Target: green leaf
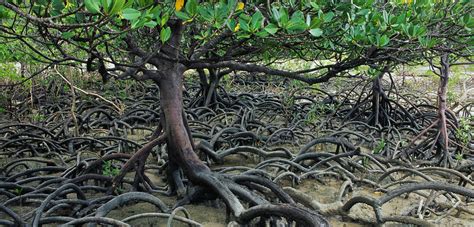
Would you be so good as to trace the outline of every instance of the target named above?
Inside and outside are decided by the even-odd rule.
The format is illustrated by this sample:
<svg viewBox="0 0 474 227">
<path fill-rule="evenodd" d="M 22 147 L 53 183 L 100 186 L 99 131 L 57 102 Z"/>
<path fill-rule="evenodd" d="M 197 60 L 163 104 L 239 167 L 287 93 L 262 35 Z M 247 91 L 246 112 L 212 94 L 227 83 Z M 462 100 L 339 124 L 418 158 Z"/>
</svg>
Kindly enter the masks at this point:
<svg viewBox="0 0 474 227">
<path fill-rule="evenodd" d="M 326 23 L 331 21 L 333 18 L 335 14 L 332 12 L 327 12 L 329 13 L 325 13 L 323 17 L 324 22 L 326 22 Z"/>
<path fill-rule="evenodd" d="M 171 16 L 167 13 L 163 14 L 163 15 L 161 19 L 160 25 L 163 27 L 168 21 L 170 17 Z"/>
<path fill-rule="evenodd" d="M 272 7 L 272 14 L 273 18 L 276 22 L 280 23 L 280 19 L 281 17 L 280 13 L 276 7 L 274 7 L 276 6 Z"/>
<path fill-rule="evenodd" d="M 160 31 L 160 39 L 162 43 L 164 43 L 169 40 L 169 39 L 171 36 L 171 29 L 168 27 L 164 28 Z"/>
<path fill-rule="evenodd" d="M 294 12 L 291 17 L 291 20 L 294 21 L 303 21 L 305 20 L 303 12 L 302 12 L 298 10 L 299 11 Z"/>
<path fill-rule="evenodd" d="M 53 9 L 51 13 L 52 15 L 53 16 L 61 14 L 61 12 L 65 7 L 64 2 L 61 0 L 53 0 L 52 3 L 52 7 Z"/>
<path fill-rule="evenodd" d="M 190 14 L 192 16 L 194 16 L 197 12 L 198 4 L 196 0 L 187 0 L 186 3 L 185 8 L 186 12 Z"/>
<path fill-rule="evenodd" d="M 379 45 L 381 47 L 385 46 L 389 43 L 390 39 L 387 35 L 383 35 L 381 38 L 380 36 Z"/>
<path fill-rule="evenodd" d="M 295 21 L 290 21 L 287 26 L 286 29 L 291 32 L 300 32 L 304 31 L 307 27 L 306 23 L 304 21 L 300 21 L 294 22 Z"/>
<path fill-rule="evenodd" d="M 278 26 L 277 26 L 274 24 L 271 23 L 269 24 L 263 29 L 267 32 L 272 35 L 273 35 L 279 30 Z"/>
<path fill-rule="evenodd" d="M 292 16 L 286 27 L 285 27 L 288 31 L 293 32 L 300 32 L 304 31 L 307 27 L 304 17 L 303 13 L 300 11 L 296 11 Z"/>
<path fill-rule="evenodd" d="M 311 15 L 309 14 L 307 14 L 306 19 L 306 23 L 307 27 L 310 27 L 311 25 Z"/>
<path fill-rule="evenodd" d="M 84 1 L 86 9 L 90 12 L 94 14 L 100 13 L 100 9 L 99 2 L 95 0 L 86 0 Z"/>
<path fill-rule="evenodd" d="M 234 19 L 230 19 L 227 23 L 228 28 L 232 31 L 236 31 L 235 30 L 237 24 L 235 20 Z"/>
<path fill-rule="evenodd" d="M 248 22 L 241 18 L 239 18 L 239 22 L 240 26 L 241 29 L 248 32 L 249 30 L 250 32 L 250 28 Z"/>
<path fill-rule="evenodd" d="M 316 29 L 311 29 L 309 30 L 310 34 L 314 36 L 315 37 L 320 37 L 323 33 L 323 31 L 319 28 L 314 28 Z"/>
<path fill-rule="evenodd" d="M 388 14 L 387 11 L 383 10 L 382 15 L 383 15 L 383 19 L 385 23 L 390 23 L 390 19 Z"/>
<path fill-rule="evenodd" d="M 131 8 L 126 8 L 128 9 L 124 9 L 123 12 L 122 16 L 126 19 L 129 20 L 135 20 L 139 18 L 141 14 L 141 12 L 135 9 Z"/>
<path fill-rule="evenodd" d="M 158 22 L 160 19 L 160 17 L 162 10 L 159 6 L 155 6 L 151 11 L 150 9 L 150 14 L 154 15 L 152 17 L 152 18 L 157 20 Z"/>
<path fill-rule="evenodd" d="M 423 36 L 426 32 L 426 27 L 418 27 L 416 30 L 416 34 L 414 34 L 418 37 Z"/>
<path fill-rule="evenodd" d="M 220 4 L 218 4 L 214 9 L 214 20 L 220 24 L 222 24 L 226 18 L 228 18 L 229 9 L 224 5 Z"/>
<path fill-rule="evenodd" d="M 178 18 L 183 20 L 186 21 L 192 18 L 186 13 L 182 11 L 176 11 L 175 14 Z"/>
<path fill-rule="evenodd" d="M 150 0 L 139 0 L 135 2 L 139 2 L 138 3 L 140 7 L 144 7 L 153 2 L 149 1 Z"/>
<path fill-rule="evenodd" d="M 467 14 L 463 17 L 462 18 L 462 23 L 465 27 L 469 29 L 474 27 L 474 19 L 471 15 Z"/>
<path fill-rule="evenodd" d="M 0 6 L 0 19 L 8 18 L 9 16 L 9 14 L 8 9 L 3 6 Z"/>
<path fill-rule="evenodd" d="M 312 9 L 319 10 L 320 9 L 319 5 L 315 2 L 314 1 L 310 1 L 310 5 L 314 8 Z"/>
<path fill-rule="evenodd" d="M 362 9 L 355 14 L 357 15 L 363 15 L 363 16 L 367 15 L 370 11 L 369 9 Z"/>
<path fill-rule="evenodd" d="M 69 32 L 62 32 L 61 37 L 62 35 L 62 38 L 68 39 L 72 38 L 75 34 L 75 33 L 71 31 Z"/>
<path fill-rule="evenodd" d="M 201 17 L 205 20 L 209 22 L 211 22 L 214 18 L 210 9 L 206 7 L 200 6 L 198 8 L 198 12 Z"/>
<path fill-rule="evenodd" d="M 377 44 L 377 40 L 376 37 L 375 37 L 371 35 L 369 36 L 368 37 L 370 44 L 375 45 Z"/>
<path fill-rule="evenodd" d="M 321 24 L 322 22 L 323 21 L 318 18 L 316 17 L 312 19 L 309 27 L 311 29 L 318 28 Z"/>
<path fill-rule="evenodd" d="M 251 21 L 251 31 L 255 32 L 256 31 L 261 27 L 263 19 L 263 16 L 261 12 L 259 11 L 257 11 L 257 12 L 253 14 Z"/>
<path fill-rule="evenodd" d="M 280 8 L 279 12 L 280 16 L 279 21 L 279 25 L 283 26 L 281 27 L 286 27 L 288 23 L 289 19 L 289 15 L 287 9 L 283 8 Z"/>
<path fill-rule="evenodd" d="M 144 22 L 144 26 L 151 28 L 152 28 L 156 27 L 158 23 L 157 22 L 152 20 L 153 21 L 149 21 L 145 23 Z"/>
<path fill-rule="evenodd" d="M 117 13 L 122 10 L 124 6 L 126 1 L 124 0 L 114 0 L 111 8 L 109 12 L 108 13 L 109 15 L 113 15 Z"/>
<path fill-rule="evenodd" d="M 112 0 L 101 0 L 101 4 L 103 8 L 104 12 L 108 13 L 110 8 L 111 8 Z"/>
<path fill-rule="evenodd" d="M 259 37 L 264 38 L 270 35 L 269 34 L 269 33 L 264 30 L 261 31 L 256 33 L 255 35 Z"/>
<path fill-rule="evenodd" d="M 129 0 L 127 0 L 126 3 L 125 3 L 123 8 L 131 8 L 134 2 L 135 1 Z"/>
<path fill-rule="evenodd" d="M 132 29 L 139 28 L 143 27 L 144 25 L 147 21 L 146 17 L 142 15 L 139 20 L 134 20 L 131 26 Z"/>
</svg>

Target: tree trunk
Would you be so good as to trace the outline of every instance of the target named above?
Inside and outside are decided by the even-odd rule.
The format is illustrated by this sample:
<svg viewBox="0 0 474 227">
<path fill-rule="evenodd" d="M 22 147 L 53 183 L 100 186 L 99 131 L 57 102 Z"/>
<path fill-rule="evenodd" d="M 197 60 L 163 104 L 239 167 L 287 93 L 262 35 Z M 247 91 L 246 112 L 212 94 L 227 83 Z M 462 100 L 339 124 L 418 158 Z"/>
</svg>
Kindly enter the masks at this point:
<svg viewBox="0 0 474 227">
<path fill-rule="evenodd" d="M 387 96 L 382 86 L 381 82 L 384 75 L 388 67 L 385 67 L 381 73 L 373 80 L 372 87 L 372 113 L 368 123 L 374 126 L 380 126 L 384 127 L 390 125 L 390 116 L 388 115 L 389 107 L 389 101 Z"/>
<path fill-rule="evenodd" d="M 204 106 L 207 107 L 211 105 L 216 103 L 217 99 L 217 87 L 219 82 L 219 78 L 216 73 L 216 70 L 214 69 L 209 69 L 209 77 L 210 75 L 209 81 L 210 83 L 207 92 L 205 101 Z"/>
<path fill-rule="evenodd" d="M 448 139 L 447 124 L 446 114 L 447 106 L 447 88 L 449 77 L 449 67 L 450 67 L 449 63 L 448 54 L 444 54 L 441 58 L 441 62 L 440 79 L 438 90 L 438 128 L 439 130 L 437 143 L 438 143 L 437 149 L 438 155 L 442 156 L 441 162 L 442 166 L 446 166 L 451 164 L 451 158 L 449 154 L 448 147 L 448 143 L 449 137 Z"/>
<path fill-rule="evenodd" d="M 380 114 L 381 114 L 380 111 L 381 110 L 380 105 L 381 103 L 380 102 L 381 96 L 380 98 L 381 88 L 381 80 L 383 76 L 383 74 L 381 74 L 381 75 L 374 79 L 372 89 L 373 94 L 372 95 L 372 111 L 374 115 L 374 117 L 372 121 L 370 122 L 371 124 L 376 126 L 379 125 L 380 121 L 379 122 Z"/>
<path fill-rule="evenodd" d="M 289 203 L 285 206 L 278 206 L 278 210 L 285 210 L 289 213 L 298 210 L 299 216 L 293 215 L 281 215 L 273 210 L 275 207 L 266 207 L 267 201 L 238 185 L 234 178 L 223 174 L 213 173 L 205 163 L 201 161 L 195 152 L 195 148 L 185 114 L 183 104 L 183 86 L 185 66 L 178 62 L 161 59 L 158 64 L 159 68 L 162 72 L 159 77 L 154 78 L 160 89 L 161 123 L 168 150 L 168 181 L 171 192 L 177 191 L 179 196 L 185 194 L 184 184 L 181 179 L 181 169 L 188 180 L 189 186 L 203 186 L 209 194 L 215 193 L 224 201 L 228 209 L 238 221 L 245 222 L 255 217 L 262 216 L 259 212 L 264 211 L 296 221 L 298 223 L 310 223 L 306 226 L 328 226 L 327 222 L 315 212 L 297 207 L 292 199 L 282 201 Z M 172 36 L 162 49 L 162 52 L 167 54 L 170 59 L 178 57 L 180 40 L 183 27 L 181 21 L 171 24 Z M 254 205 L 254 209 L 246 210 L 237 196 Z M 252 181 L 273 184 L 272 182 L 265 179 L 246 179 Z M 205 81 L 208 85 L 213 83 Z"/>
<path fill-rule="evenodd" d="M 175 187 L 179 190 L 185 190 L 179 187 L 182 183 L 177 173 L 181 168 L 189 181 L 196 185 L 200 185 L 209 188 L 218 194 L 232 211 L 235 217 L 239 217 L 244 210 L 244 208 L 238 199 L 224 183 L 230 180 L 216 174 L 213 174 L 209 168 L 202 162 L 194 151 L 194 146 L 184 114 L 182 93 L 183 77 L 184 68 L 177 62 L 175 66 L 166 71 L 165 77 L 161 78 L 158 82 L 160 89 L 160 98 L 162 110 L 165 118 L 165 130 L 168 149 L 169 167 L 169 182 L 171 187 Z"/>
<path fill-rule="evenodd" d="M 217 100 L 217 88 L 219 83 L 219 79 L 220 79 L 215 69 L 208 69 L 209 73 L 209 80 L 207 75 L 203 69 L 197 69 L 198 72 L 200 80 L 200 84 L 201 88 L 200 97 L 197 97 L 197 102 L 193 103 L 199 105 L 197 106 L 211 107 L 211 106 L 216 104 Z"/>
<path fill-rule="evenodd" d="M 160 97 L 162 110 L 165 118 L 165 131 L 167 135 L 167 142 L 170 161 L 171 162 L 180 166 L 188 177 L 192 179 L 196 172 L 210 172 L 209 168 L 201 161 L 199 159 L 193 149 L 193 143 L 189 134 L 183 118 L 183 114 L 184 110 L 182 101 L 183 69 L 177 64 L 174 68 L 168 71 L 165 77 L 159 80 L 158 84 L 160 88 Z"/>
</svg>

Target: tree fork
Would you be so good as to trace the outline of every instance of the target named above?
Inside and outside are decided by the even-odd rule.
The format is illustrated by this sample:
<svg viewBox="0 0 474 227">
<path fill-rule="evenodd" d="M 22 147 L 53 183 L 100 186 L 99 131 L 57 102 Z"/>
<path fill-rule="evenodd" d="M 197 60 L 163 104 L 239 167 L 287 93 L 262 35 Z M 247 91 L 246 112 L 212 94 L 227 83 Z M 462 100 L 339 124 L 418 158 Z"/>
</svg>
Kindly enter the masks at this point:
<svg viewBox="0 0 474 227">
<path fill-rule="evenodd" d="M 375 126 L 379 125 L 383 127 L 384 126 L 389 126 L 391 122 L 391 118 L 389 113 L 390 103 L 388 98 L 382 86 L 382 81 L 384 74 L 387 72 L 388 68 L 386 65 L 382 70 L 378 76 L 373 80 L 372 87 L 372 114 L 369 118 L 368 123 L 371 125 Z"/>
</svg>

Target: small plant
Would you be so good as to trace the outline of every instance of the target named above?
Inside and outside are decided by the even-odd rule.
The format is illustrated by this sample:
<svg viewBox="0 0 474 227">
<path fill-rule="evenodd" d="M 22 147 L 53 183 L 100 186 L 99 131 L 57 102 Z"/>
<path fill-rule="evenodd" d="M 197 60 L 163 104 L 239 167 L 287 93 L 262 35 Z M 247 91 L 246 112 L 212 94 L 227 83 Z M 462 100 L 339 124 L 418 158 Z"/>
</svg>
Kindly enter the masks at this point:
<svg viewBox="0 0 474 227">
<path fill-rule="evenodd" d="M 46 116 L 40 113 L 34 113 L 32 116 L 32 120 L 36 122 L 44 121 L 46 118 Z"/>
<path fill-rule="evenodd" d="M 108 99 L 111 99 L 115 97 L 115 96 L 114 92 L 110 90 L 107 90 L 105 91 L 103 96 Z"/>
<path fill-rule="evenodd" d="M 474 120 L 474 116 L 470 116 L 472 117 L 464 117 L 460 118 L 459 122 L 459 126 L 456 130 L 456 136 L 463 145 L 466 145 L 473 139 L 474 135 L 471 125 L 472 124 Z"/>
<path fill-rule="evenodd" d="M 362 161 L 362 165 L 365 167 L 369 167 L 369 163 L 370 159 L 367 157 L 363 157 Z"/>
<path fill-rule="evenodd" d="M 102 168 L 102 172 L 104 176 L 114 177 L 118 175 L 120 171 L 118 167 L 113 166 L 113 164 L 111 160 L 107 160 L 109 161 L 104 161 L 103 164 Z"/>
<path fill-rule="evenodd" d="M 18 187 L 13 190 L 14 194 L 19 195 L 23 194 L 22 193 L 23 188 L 19 187 Z"/>
<path fill-rule="evenodd" d="M 456 153 L 455 155 L 455 159 L 458 161 L 462 161 L 463 159 L 463 154 L 461 153 Z"/>
<path fill-rule="evenodd" d="M 282 98 L 282 104 L 285 118 L 289 121 L 289 120 L 292 116 L 292 111 L 290 111 L 294 108 L 295 102 L 295 100 L 292 92 L 288 92 L 290 93 L 283 93 Z"/>
<path fill-rule="evenodd" d="M 375 148 L 374 147 L 373 154 L 380 154 L 382 152 L 386 145 L 386 143 L 384 139 L 382 139 L 382 141 L 381 139 Z"/>
<path fill-rule="evenodd" d="M 334 112 L 336 108 L 336 105 L 334 104 L 315 103 L 312 107 L 307 113 L 305 122 L 308 123 L 313 123 L 317 121 L 319 119 L 320 115 L 320 114 L 317 113 L 323 113 Z"/>
<path fill-rule="evenodd" d="M 121 90 L 118 92 L 118 96 L 119 96 L 121 100 L 125 100 L 127 97 L 127 92 L 125 90 Z"/>
<path fill-rule="evenodd" d="M 228 75 L 224 75 L 221 79 L 221 80 L 223 84 L 224 89 L 227 91 L 231 91 L 233 82 L 233 79 L 231 75 L 227 74 Z"/>
<path fill-rule="evenodd" d="M 450 103 L 451 104 L 457 102 L 455 101 L 459 99 L 459 95 L 452 91 L 448 91 L 447 94 L 447 99 L 448 103 Z"/>
<path fill-rule="evenodd" d="M 63 90 L 65 93 L 69 93 L 71 89 L 70 89 L 69 85 L 65 85 L 67 84 L 63 85 Z"/>
<path fill-rule="evenodd" d="M 311 108 L 306 116 L 306 118 L 305 122 L 308 123 L 312 123 L 316 122 L 319 118 L 319 115 L 317 113 L 317 109 L 318 109 L 317 105 L 313 105 L 313 107 Z"/>
<path fill-rule="evenodd" d="M 282 98 L 282 103 L 284 107 L 289 108 L 293 107 L 293 106 L 295 103 L 294 96 L 292 96 L 294 95 L 284 94 Z"/>
<path fill-rule="evenodd" d="M 118 187 L 117 186 L 117 190 L 118 194 L 122 194 L 126 191 L 125 190 L 122 186 Z"/>
</svg>

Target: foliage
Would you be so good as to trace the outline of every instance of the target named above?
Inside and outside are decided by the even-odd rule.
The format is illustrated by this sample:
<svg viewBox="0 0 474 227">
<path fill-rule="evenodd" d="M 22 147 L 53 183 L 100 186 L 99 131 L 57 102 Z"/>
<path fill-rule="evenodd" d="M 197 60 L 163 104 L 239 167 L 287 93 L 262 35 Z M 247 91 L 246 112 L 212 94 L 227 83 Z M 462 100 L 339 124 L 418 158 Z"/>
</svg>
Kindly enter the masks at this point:
<svg viewBox="0 0 474 227">
<path fill-rule="evenodd" d="M 318 109 L 316 105 L 314 105 L 307 114 L 305 119 L 306 123 L 315 123 L 319 118 Z"/>
<path fill-rule="evenodd" d="M 224 85 L 224 89 L 227 91 L 231 91 L 233 83 L 233 78 L 229 75 L 225 75 L 219 80 L 222 81 Z"/>
<path fill-rule="evenodd" d="M 456 100 L 458 100 L 459 96 L 455 91 L 449 90 L 447 92 L 447 102 L 451 104 L 451 103 L 455 103 Z"/>
<path fill-rule="evenodd" d="M 330 104 L 320 103 L 314 103 L 311 108 L 308 112 L 305 119 L 306 123 L 315 123 L 319 120 L 321 113 L 333 112 L 336 108 L 336 105 L 331 103 Z"/>
<path fill-rule="evenodd" d="M 40 122 L 46 120 L 46 116 L 43 114 L 38 112 L 33 114 L 32 115 L 31 117 L 32 121 L 36 122 Z"/>
<path fill-rule="evenodd" d="M 19 74 L 15 69 L 15 67 L 14 63 L 8 62 L 10 63 L 0 63 L 0 79 L 3 80 L 7 79 L 14 82 L 18 82 L 22 80 L 22 79 Z"/>
<path fill-rule="evenodd" d="M 285 75 L 311 83 L 323 82 L 341 72 L 369 64 L 375 70 L 389 64 L 411 63 L 423 61 L 426 56 L 433 57 L 449 49 L 453 55 L 464 56 L 472 52 L 474 38 L 470 35 L 474 26 L 472 14 L 473 3 L 469 0 L 455 1 L 422 0 L 409 2 L 398 0 L 384 2 L 371 0 L 337 1 L 239 1 L 235 0 L 201 1 L 194 0 L 180 1 L 127 0 L 75 1 L 45 0 L 28 3 L 21 1 L 2 1 L 3 29 L 12 36 L 29 34 L 24 39 L 42 61 L 59 63 L 75 61 L 88 64 L 88 70 L 102 70 L 101 74 L 111 73 L 116 76 L 129 76 L 133 73 L 125 73 L 128 67 L 104 68 L 106 62 L 132 65 L 136 72 L 144 71 L 151 58 L 166 58 L 161 54 L 166 44 L 177 31 L 174 25 L 178 21 L 185 26 L 179 62 L 189 69 L 210 67 L 235 68 L 239 70 L 267 72 L 261 68 L 250 67 L 248 62 L 270 63 L 283 59 L 302 59 L 318 62 L 310 67 L 314 70 L 286 70 L 295 74 L 272 70 L 271 74 Z M 13 19 L 13 15 L 31 10 L 35 18 L 29 22 Z M 132 47 L 139 47 L 143 54 L 134 53 L 139 59 L 130 58 L 129 52 Z M 44 32 L 38 33 L 30 24 L 45 28 Z M 212 64 L 220 61 L 234 61 L 234 64 Z M 159 53 L 151 57 L 146 53 Z M 99 29 L 85 29 L 92 26 Z M 194 57 L 201 58 L 198 63 Z M 282 48 L 273 48 L 277 45 Z"/>
<path fill-rule="evenodd" d="M 18 187 L 14 189 L 13 192 L 17 195 L 21 195 L 23 190 L 23 188 L 22 187 Z"/>
<path fill-rule="evenodd" d="M 455 160 L 459 161 L 463 160 L 463 154 L 461 153 L 456 153 L 455 156 Z"/>
<path fill-rule="evenodd" d="M 7 39 L 9 40 L 2 43 L 0 43 L 0 63 L 24 62 L 25 62 L 30 59 L 26 52 L 22 51 L 23 50 L 22 46 L 18 40 Z"/>
<path fill-rule="evenodd" d="M 467 146 L 471 140 L 472 141 L 474 138 L 474 131 L 471 125 L 473 125 L 474 123 L 474 116 L 469 116 L 471 117 L 464 117 L 460 118 L 459 122 L 459 126 L 456 131 L 456 136 L 463 144 L 463 145 Z"/>
<path fill-rule="evenodd" d="M 114 166 L 112 161 L 110 160 L 106 161 L 103 161 L 102 170 L 102 174 L 105 176 L 113 177 L 117 176 L 120 172 L 120 169 L 118 167 Z"/>
<path fill-rule="evenodd" d="M 386 145 L 386 141 L 382 138 L 376 146 L 373 151 L 373 154 L 378 154 L 382 152 Z"/>
</svg>

